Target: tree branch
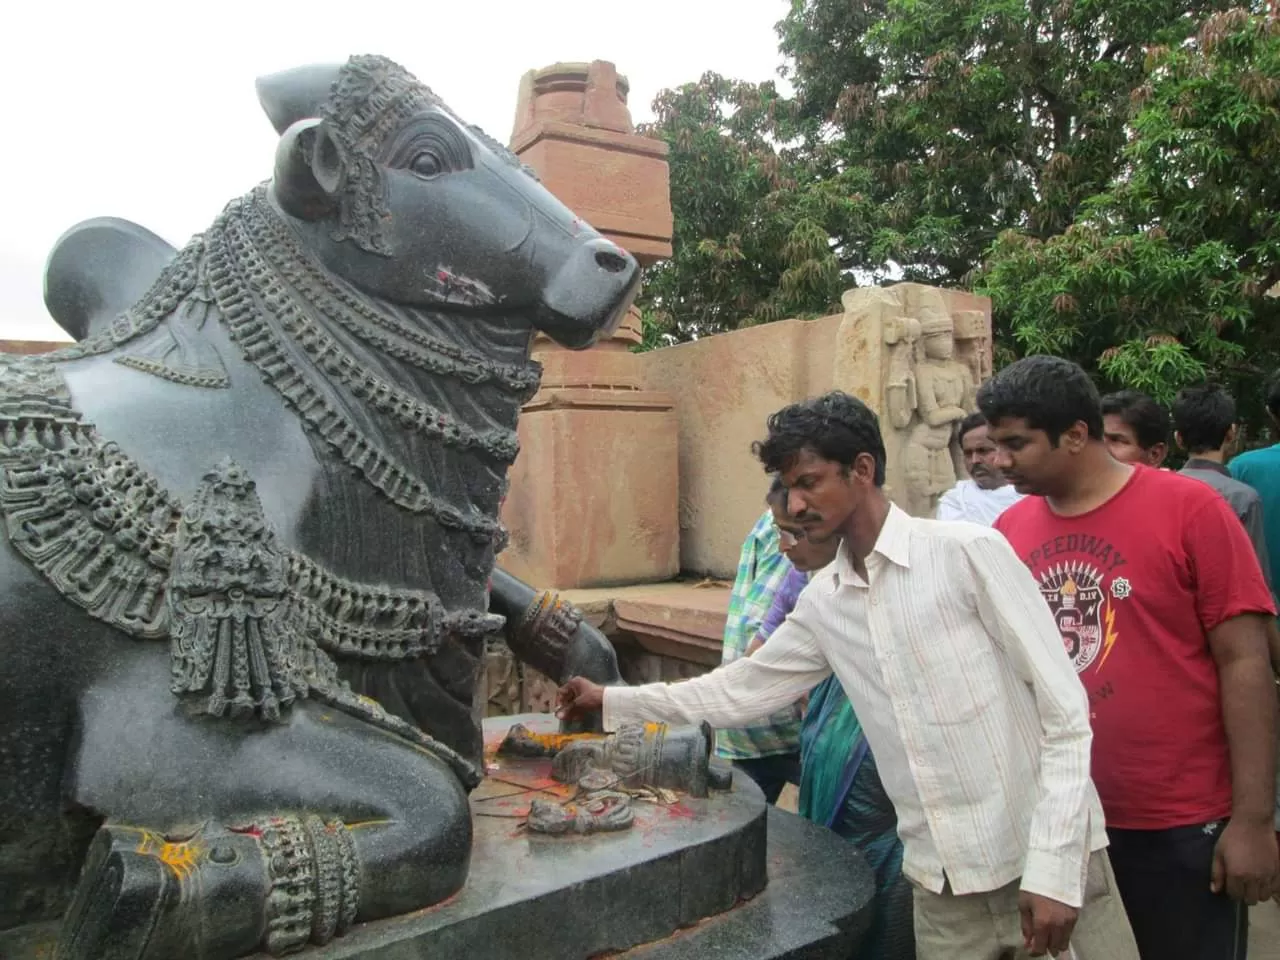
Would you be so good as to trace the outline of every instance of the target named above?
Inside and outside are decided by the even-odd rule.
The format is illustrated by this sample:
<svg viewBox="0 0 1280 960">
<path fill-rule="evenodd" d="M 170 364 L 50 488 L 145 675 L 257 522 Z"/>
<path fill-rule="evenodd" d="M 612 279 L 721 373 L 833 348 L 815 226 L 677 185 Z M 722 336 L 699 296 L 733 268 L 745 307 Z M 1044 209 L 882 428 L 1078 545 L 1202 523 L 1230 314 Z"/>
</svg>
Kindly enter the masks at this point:
<svg viewBox="0 0 1280 960">
<path fill-rule="evenodd" d="M 1100 61 L 1112 61 L 1120 53 L 1134 46 L 1134 41 L 1114 41 L 1110 43 L 1100 56 Z"/>
</svg>

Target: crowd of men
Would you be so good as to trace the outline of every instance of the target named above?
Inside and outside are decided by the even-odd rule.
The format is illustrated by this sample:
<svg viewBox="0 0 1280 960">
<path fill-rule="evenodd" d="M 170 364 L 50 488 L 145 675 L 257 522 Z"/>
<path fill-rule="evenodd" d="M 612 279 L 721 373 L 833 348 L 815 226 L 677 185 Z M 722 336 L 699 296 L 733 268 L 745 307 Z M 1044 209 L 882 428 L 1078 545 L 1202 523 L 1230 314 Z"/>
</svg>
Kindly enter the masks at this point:
<svg viewBox="0 0 1280 960">
<path fill-rule="evenodd" d="M 1080 367 L 1055 357 L 1030 357 L 1008 366 L 980 388 L 977 413 L 960 423 L 958 441 L 969 476 L 941 498 L 936 519 L 915 519 L 885 495 L 885 452 L 876 415 L 856 398 L 837 392 L 784 408 L 771 416 L 755 453 L 772 480 L 766 511 L 744 545 L 726 633 L 725 663 L 706 675 L 679 683 L 603 688 L 574 677 L 560 691 L 561 713 L 601 709 L 606 730 L 632 719 L 717 725 L 719 749 L 775 801 L 785 782 L 800 782 L 800 812 L 857 843 L 877 872 L 876 917 L 860 957 L 983 960 L 1050 955 L 1092 960 L 1236 960 L 1247 955 L 1248 907 L 1280 893 L 1280 806 L 1277 802 L 1277 680 L 1280 656 L 1269 556 L 1280 555 L 1280 444 L 1227 459 L 1236 439 L 1235 402 L 1212 384 L 1181 391 L 1169 413 L 1145 396 L 1128 391 L 1103 397 Z M 1180 472 L 1165 468 L 1173 441 L 1188 457 Z M 1265 399 L 1280 429 L 1279 380 Z"/>
</svg>

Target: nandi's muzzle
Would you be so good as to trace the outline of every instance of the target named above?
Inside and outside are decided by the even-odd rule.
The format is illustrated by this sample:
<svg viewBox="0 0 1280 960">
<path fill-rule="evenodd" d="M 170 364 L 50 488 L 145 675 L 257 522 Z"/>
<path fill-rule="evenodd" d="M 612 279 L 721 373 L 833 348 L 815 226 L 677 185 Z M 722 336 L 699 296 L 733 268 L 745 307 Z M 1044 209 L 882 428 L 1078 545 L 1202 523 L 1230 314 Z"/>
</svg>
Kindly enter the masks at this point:
<svg viewBox="0 0 1280 960">
<path fill-rule="evenodd" d="M 572 349 L 583 349 L 615 332 L 639 290 L 640 267 L 631 255 L 608 239 L 598 237 L 583 242 L 563 264 L 548 284 L 534 324 L 559 343 Z"/>
</svg>

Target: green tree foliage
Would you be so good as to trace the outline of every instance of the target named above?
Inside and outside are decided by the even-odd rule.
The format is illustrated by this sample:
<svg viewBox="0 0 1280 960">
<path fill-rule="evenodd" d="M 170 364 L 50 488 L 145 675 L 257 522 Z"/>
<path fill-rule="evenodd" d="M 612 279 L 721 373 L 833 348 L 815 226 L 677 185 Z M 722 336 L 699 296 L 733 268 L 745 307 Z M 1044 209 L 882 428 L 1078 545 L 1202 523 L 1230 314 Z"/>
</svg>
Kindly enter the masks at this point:
<svg viewBox="0 0 1280 960">
<path fill-rule="evenodd" d="M 648 133 L 669 144 L 676 231 L 674 259 L 649 270 L 643 303 L 658 326 L 678 339 L 787 316 L 819 314 L 835 307 L 841 288 L 893 278 L 945 284 L 963 283 L 1002 230 L 1017 227 L 1044 238 L 1069 226 L 1079 204 L 1107 184 L 1118 167 L 1130 94 L 1143 78 L 1144 42 L 1176 43 L 1193 30 L 1186 3 L 1163 0 L 795 0 L 778 27 L 784 74 L 796 91 L 782 98 L 773 82 L 745 83 L 707 74 L 699 81 L 659 95 Z"/>
<path fill-rule="evenodd" d="M 661 93 L 654 104 L 656 122 L 641 130 L 668 143 L 672 200 L 675 213 L 674 258 L 646 270 L 641 305 L 656 344 L 664 333 L 668 338 L 683 339 L 785 317 L 810 315 L 837 300 L 845 284 L 831 237 L 840 222 L 835 208 L 850 202 L 806 171 L 807 161 L 799 149 L 779 145 L 779 140 L 795 140 L 794 105 L 780 97 L 773 83 L 753 84 L 731 81 L 709 72 L 697 83 Z"/>
<path fill-rule="evenodd" d="M 886 260 L 896 263 L 907 279 L 944 284 L 961 284 L 1002 230 L 1017 228 L 1042 239 L 1069 227 L 1082 203 L 1109 184 L 1119 168 L 1131 93 L 1144 80 L 1146 44 L 1177 44 L 1193 30 L 1193 17 L 1213 5 L 1170 0 L 795 0 L 779 31 L 802 114 L 832 132 L 822 141 L 833 167 L 863 167 L 873 202 L 884 214 L 865 251 L 865 267 L 873 271 Z"/>
<path fill-rule="evenodd" d="M 977 286 L 991 296 L 1014 346 L 1022 352 L 1052 352 L 1082 360 L 1115 384 L 1133 385 L 1167 401 L 1180 385 L 1210 377 L 1228 383 L 1243 400 L 1255 399 L 1262 375 L 1270 373 L 1280 356 L 1280 303 L 1264 294 L 1280 280 L 1280 25 L 1275 18 L 1235 9 L 1209 16 L 1187 42 L 1149 47 L 1143 82 L 1132 91 L 1128 142 L 1120 152 L 1121 166 L 1110 184 L 1083 203 L 1072 225 L 1058 235 L 1040 239 L 1027 231 L 1007 231 L 992 247 Z"/>
<path fill-rule="evenodd" d="M 781 96 L 775 85 L 734 82 L 714 75 L 659 96 L 649 133 L 670 144 L 676 256 L 648 272 L 642 302 L 655 344 L 791 315 L 818 315 L 834 308 L 843 287 L 893 279 L 975 286 L 993 297 L 1001 356 L 1048 350 L 1077 359 L 1112 383 L 1138 386 L 1166 399 L 1181 384 L 1210 374 L 1255 394 L 1257 375 L 1277 361 L 1276 302 L 1262 295 L 1277 282 L 1277 85 L 1280 81 L 1275 20 L 1262 9 L 1238 10 L 1227 0 L 795 0 L 777 28 L 792 96 Z"/>
</svg>

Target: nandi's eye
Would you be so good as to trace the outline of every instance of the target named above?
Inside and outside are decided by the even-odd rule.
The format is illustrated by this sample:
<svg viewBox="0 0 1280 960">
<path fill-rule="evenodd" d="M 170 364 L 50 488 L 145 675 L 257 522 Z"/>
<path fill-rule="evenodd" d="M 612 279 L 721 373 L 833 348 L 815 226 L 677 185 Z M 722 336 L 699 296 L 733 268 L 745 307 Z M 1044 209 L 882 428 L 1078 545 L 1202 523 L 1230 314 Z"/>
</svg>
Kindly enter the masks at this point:
<svg viewBox="0 0 1280 960">
<path fill-rule="evenodd" d="M 444 168 L 442 160 L 435 152 L 428 150 L 417 154 L 409 164 L 409 169 L 416 175 L 427 178 L 437 176 Z"/>
<path fill-rule="evenodd" d="M 411 120 L 392 138 L 383 155 L 387 166 L 404 170 L 420 178 L 427 179 L 473 168 L 473 159 L 466 135 L 461 132 L 455 122 L 441 114 L 433 112 Z"/>
</svg>

